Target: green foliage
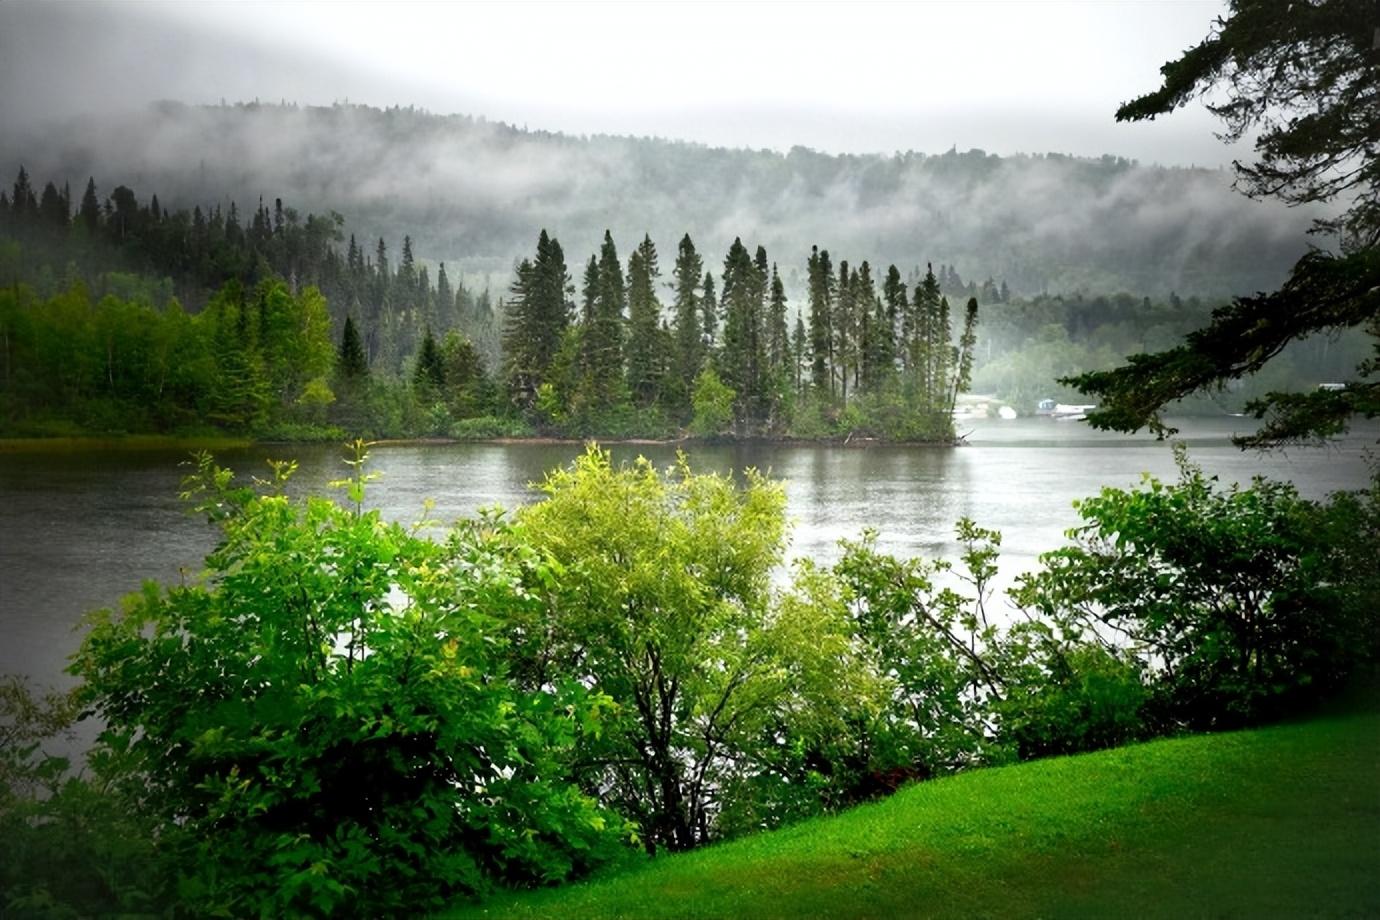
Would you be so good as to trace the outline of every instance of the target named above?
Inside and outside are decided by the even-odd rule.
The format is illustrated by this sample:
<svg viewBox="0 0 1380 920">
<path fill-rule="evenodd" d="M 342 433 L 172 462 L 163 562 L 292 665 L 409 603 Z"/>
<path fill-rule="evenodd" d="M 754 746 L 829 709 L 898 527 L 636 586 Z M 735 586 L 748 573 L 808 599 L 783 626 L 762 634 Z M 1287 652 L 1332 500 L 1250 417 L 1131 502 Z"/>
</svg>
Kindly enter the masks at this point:
<svg viewBox="0 0 1380 920">
<path fill-rule="evenodd" d="M 707 367 L 696 376 L 692 402 L 694 414 L 690 426 L 690 432 L 697 437 L 714 437 L 731 432 L 733 421 L 733 408 L 736 395 L 733 389 L 723 383 L 713 368 Z"/>
<path fill-rule="evenodd" d="M 138 789 L 121 782 L 120 752 L 100 752 L 89 757 L 82 775 L 72 775 L 67 759 L 49 752 L 56 742 L 71 746 L 70 729 L 79 712 L 73 694 L 37 694 L 18 678 L 0 675 L 0 836 L 5 840 L 5 856 L 0 861 L 0 917 L 62 918 L 82 916 L 147 915 L 169 900 L 168 880 L 155 846 L 152 824 L 138 816 Z"/>
<path fill-rule="evenodd" d="M 459 905 L 449 917 L 572 920 L 635 917 L 645 920 L 733 920 L 737 918 L 851 920 L 885 917 L 971 918 L 1142 917 L 1169 920 L 1190 916 L 1368 916 L 1380 901 L 1380 882 L 1375 873 L 1375 815 L 1380 795 L 1374 776 L 1380 749 L 1380 720 L 1371 704 L 1367 712 L 1245 732 L 1161 740 L 1110 751 L 979 771 L 909 787 L 885 801 L 689 854 L 659 859 L 578 886 L 513 895 L 482 906 Z"/>
<path fill-rule="evenodd" d="M 449 437 L 459 440 L 483 440 L 499 438 L 517 438 L 530 437 L 533 433 L 531 427 L 520 419 L 495 416 L 479 416 L 462 419 L 452 424 L 448 432 Z"/>
<path fill-rule="evenodd" d="M 322 424 L 335 395 L 325 380 L 334 362 L 324 300 L 312 287 L 293 297 L 281 281 L 264 281 L 248 294 L 236 284 L 225 287 L 198 316 L 188 315 L 174 299 L 161 309 L 107 295 L 96 303 L 81 283 L 44 301 L 25 288 L 0 291 L 0 339 L 5 345 L 0 377 L 0 427 L 23 431 L 37 422 L 49 425 L 60 419 L 88 432 L 109 433 L 173 431 L 211 422 L 231 431 L 255 431 L 280 423 Z"/>
<path fill-rule="evenodd" d="M 473 531 L 458 531 L 441 543 L 363 511 L 363 444 L 356 446 L 355 477 L 343 481 L 355 512 L 320 497 L 294 502 L 277 494 L 292 465 L 277 464 L 266 495 L 255 495 L 203 455 L 186 493 L 223 531 L 203 582 L 164 589 L 150 583 L 118 611 L 98 611 L 72 670 L 84 679 L 81 699 L 107 724 L 100 750 L 128 754 L 150 810 L 177 857 L 179 899 L 198 914 L 387 914 L 436 908 L 448 898 L 485 891 L 493 885 L 548 883 L 588 869 L 617 852 L 620 823 L 564 779 L 562 760 L 586 732 L 597 732 L 602 700 L 573 682 L 520 691 L 504 676 L 502 647 L 493 641 L 520 572 L 486 549 Z"/>
<path fill-rule="evenodd" d="M 1073 642 L 1056 634 L 1047 623 L 1036 620 L 1014 626 L 1004 652 L 1008 677 L 1003 697 L 995 702 L 994 710 L 1000 722 L 1002 742 L 1014 748 L 1015 755 L 1022 760 L 1115 747 L 1149 734 L 1145 709 L 1152 689 L 1146 685 L 1143 665 L 1126 651 L 1088 642 Z"/>
<path fill-rule="evenodd" d="M 337 374 L 346 381 L 355 381 L 368 375 L 367 358 L 356 326 L 352 317 L 346 316 L 336 366 Z"/>
<path fill-rule="evenodd" d="M 965 518 L 958 525 L 958 537 L 965 547 L 959 582 L 967 581 L 974 594 L 962 594 L 947 583 L 955 580 L 949 563 L 899 559 L 877 552 L 873 533 L 856 542 L 843 541 L 843 556 L 833 569 L 845 589 L 855 636 L 875 670 L 889 678 L 892 688 L 887 705 L 874 721 L 854 733 L 853 776 L 841 791 L 849 800 L 891 790 L 902 781 L 939 775 L 1000 756 L 991 708 L 1006 694 L 1008 677 L 996 664 L 997 652 L 1003 638 L 996 626 L 987 622 L 985 607 L 1001 535 L 977 527 Z"/>
<path fill-rule="evenodd" d="M 1106 645 L 1114 655 L 1123 648 L 1137 655 L 1141 667 L 1154 674 L 1155 702 L 1159 719 L 1199 727 L 1234 725 L 1269 718 L 1336 688 L 1375 648 L 1375 578 L 1356 554 L 1374 533 L 1375 501 L 1343 496 L 1324 506 L 1300 498 L 1292 485 L 1258 479 L 1248 488 L 1218 489 L 1179 449 L 1180 481 L 1169 485 L 1149 477 L 1138 490 L 1107 489 L 1077 506 L 1084 523 L 1070 532 L 1073 545 L 1043 556 L 1044 570 L 1026 578 L 1016 596 L 1022 605 Z"/>
<path fill-rule="evenodd" d="M 1251 197 L 1276 197 L 1294 205 L 1343 201 L 1341 213 L 1317 220 L 1315 228 L 1338 240 L 1339 252 L 1311 249 L 1294 265 L 1285 284 L 1278 291 L 1237 298 L 1173 349 L 1132 355 L 1125 365 L 1109 371 L 1081 374 L 1066 381 L 1106 403 L 1088 421 L 1099 427 L 1130 431 L 1146 425 L 1161 433 L 1168 431 L 1158 415 L 1165 404 L 1190 394 L 1219 387 L 1261 369 L 1288 344 L 1316 333 L 1360 328 L 1372 339 L 1371 356 L 1356 366 L 1343 391 L 1271 392 L 1249 404 L 1250 414 L 1266 422 L 1254 435 L 1238 438 L 1241 446 L 1267 446 L 1330 438 L 1344 432 L 1352 418 L 1380 416 L 1380 129 L 1380 102 L 1369 89 L 1374 83 L 1373 9 L 1368 0 L 1342 0 L 1326 4 L 1279 5 L 1255 0 L 1234 0 L 1206 39 L 1160 69 L 1165 79 L 1161 88 L 1122 105 L 1117 120 L 1153 120 L 1220 86 L 1228 100 L 1207 107 L 1227 125 L 1223 138 L 1235 142 L 1251 134 L 1259 157 L 1255 163 L 1234 162 L 1239 184 Z"/>
<path fill-rule="evenodd" d="M 518 266 L 505 309 L 503 347 L 508 390 L 513 402 L 520 406 L 529 407 L 549 375 L 569 322 L 570 306 L 567 297 L 567 286 L 570 280 L 560 244 L 543 229 L 538 240 L 535 261 L 525 260 Z"/>
<path fill-rule="evenodd" d="M 775 598 L 769 580 L 784 548 L 784 496 L 781 487 L 748 470 L 740 487 L 726 477 L 691 474 L 685 459 L 663 477 L 645 460 L 622 470 L 613 468 L 607 454 L 592 448 L 569 468 L 549 474 L 542 486 L 546 499 L 518 512 L 516 536 L 564 573 L 552 583 L 530 582 L 530 588 L 543 602 L 509 623 L 513 672 L 528 688 L 580 679 L 618 704 L 617 715 L 600 738 L 591 738 L 578 759 L 582 786 L 601 790 L 602 800 L 637 822 L 648 848 L 684 849 L 737 829 L 723 826 L 718 806 L 729 789 L 749 790 L 753 778 L 772 769 L 771 747 L 780 733 L 793 740 L 824 736 L 837 728 L 840 701 L 863 707 L 872 692 L 867 674 L 851 654 L 841 604 L 820 601 L 808 581 Z"/>
</svg>

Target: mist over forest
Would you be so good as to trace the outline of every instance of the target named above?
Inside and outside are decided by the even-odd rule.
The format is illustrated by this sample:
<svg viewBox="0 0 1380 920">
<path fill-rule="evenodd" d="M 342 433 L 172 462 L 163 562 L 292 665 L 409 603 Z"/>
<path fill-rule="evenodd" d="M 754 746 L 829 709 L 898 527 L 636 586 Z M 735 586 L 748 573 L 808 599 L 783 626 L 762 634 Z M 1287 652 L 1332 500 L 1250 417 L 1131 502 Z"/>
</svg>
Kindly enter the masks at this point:
<svg viewBox="0 0 1380 920">
<path fill-rule="evenodd" d="M 964 278 L 1006 280 L 1017 294 L 1126 291 L 1164 297 L 1171 292 L 1213 298 L 1276 287 L 1306 246 L 1305 230 L 1314 213 L 1246 198 L 1233 190 L 1228 170 L 1143 165 L 1121 157 L 1079 158 L 1050 153 L 1001 157 L 978 150 L 882 155 L 830 155 L 797 146 L 786 153 L 723 148 L 652 138 L 564 135 L 461 115 L 439 116 L 416 108 L 240 103 L 201 107 L 166 101 L 137 110 L 23 123 L 0 135 L 0 173 L 11 176 L 19 167 L 80 189 L 89 177 L 158 195 L 166 208 L 239 204 L 242 211 L 281 195 L 305 211 L 342 213 L 359 239 L 413 237 L 416 257 L 482 275 L 500 289 L 543 227 L 574 252 L 594 251 L 607 228 L 620 240 L 650 236 L 666 247 L 688 231 L 706 252 L 723 252 L 737 235 L 762 245 L 780 259 L 788 291 L 802 291 L 805 256 L 816 242 L 841 255 L 914 268 L 928 262 L 953 265 Z"/>
</svg>

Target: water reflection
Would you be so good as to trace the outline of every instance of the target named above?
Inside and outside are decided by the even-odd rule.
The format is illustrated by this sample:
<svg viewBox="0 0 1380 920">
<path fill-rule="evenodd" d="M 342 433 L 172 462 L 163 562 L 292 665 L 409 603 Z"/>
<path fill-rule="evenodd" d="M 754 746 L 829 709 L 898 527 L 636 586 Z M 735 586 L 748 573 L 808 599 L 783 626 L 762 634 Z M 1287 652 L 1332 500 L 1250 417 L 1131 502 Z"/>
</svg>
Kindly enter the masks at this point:
<svg viewBox="0 0 1380 920">
<path fill-rule="evenodd" d="M 953 522 L 962 515 L 1003 533 L 1002 584 L 1035 565 L 1037 555 L 1060 544 L 1064 530 L 1078 522 L 1071 502 L 1106 485 L 1131 486 L 1146 472 L 1170 479 L 1175 473 L 1170 447 L 1153 439 L 1096 432 L 1078 424 L 1031 420 L 977 423 L 965 448 L 848 448 L 751 444 L 694 448 L 690 455 L 694 469 L 727 472 L 753 466 L 784 480 L 793 528 L 790 554 L 828 561 L 837 556 L 837 541 L 874 527 L 882 549 L 904 555 L 954 558 Z M 208 525 L 187 513 L 176 497 L 186 455 L 178 452 L 111 452 L 92 454 L 0 454 L 0 671 L 28 673 L 48 682 L 60 680 L 65 658 L 78 644 L 73 628 L 85 610 L 112 604 L 147 577 L 168 583 L 197 568 L 215 539 Z M 369 487 L 367 504 L 391 519 L 411 523 L 419 517 L 425 499 L 435 500 L 435 517 L 448 522 L 494 504 L 511 508 L 537 497 L 528 485 L 578 455 L 582 447 L 569 444 L 377 445 L 369 465 L 383 476 Z M 1226 481 L 1247 481 L 1256 473 L 1291 479 L 1310 497 L 1367 482 L 1365 453 L 1377 440 L 1374 429 L 1357 433 L 1335 448 L 1264 455 L 1239 452 L 1228 443 L 1232 429 L 1229 421 L 1184 423 L 1193 459 Z M 293 445 L 225 452 L 218 460 L 245 476 L 267 474 L 266 458 L 293 458 L 300 464 L 289 491 L 325 493 L 329 481 L 347 476 L 340 447 Z M 673 446 L 614 446 L 614 459 L 625 462 L 642 454 L 662 468 L 676 462 Z"/>
</svg>

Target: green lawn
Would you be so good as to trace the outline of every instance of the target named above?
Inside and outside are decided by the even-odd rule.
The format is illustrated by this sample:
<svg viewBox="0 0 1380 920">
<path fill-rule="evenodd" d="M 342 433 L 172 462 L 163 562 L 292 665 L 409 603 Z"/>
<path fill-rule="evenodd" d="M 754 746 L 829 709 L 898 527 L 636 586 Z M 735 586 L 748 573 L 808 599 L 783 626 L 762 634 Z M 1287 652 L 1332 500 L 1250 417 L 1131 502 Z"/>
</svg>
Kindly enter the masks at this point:
<svg viewBox="0 0 1380 920">
<path fill-rule="evenodd" d="M 1380 917 L 1380 715 L 1368 712 L 1244 732 L 1160 741 L 1092 754 L 986 770 L 915 786 L 883 802 L 779 831 L 644 864 L 610 877 L 564 888 L 499 898 L 477 907 L 459 907 L 451 917 L 606 918 L 1186 917 Z"/>
</svg>

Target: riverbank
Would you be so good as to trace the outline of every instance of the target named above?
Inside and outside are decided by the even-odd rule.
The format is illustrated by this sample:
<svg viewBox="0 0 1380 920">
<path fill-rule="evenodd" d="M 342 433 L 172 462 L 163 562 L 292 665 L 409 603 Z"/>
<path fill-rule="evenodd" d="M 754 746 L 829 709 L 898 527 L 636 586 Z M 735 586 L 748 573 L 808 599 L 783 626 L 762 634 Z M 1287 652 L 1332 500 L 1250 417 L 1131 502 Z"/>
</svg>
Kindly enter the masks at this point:
<svg viewBox="0 0 1380 920">
<path fill-rule="evenodd" d="M 247 448 L 259 443 L 250 438 L 231 436 L 184 436 L 147 434 L 149 435 L 90 436 L 22 437 L 0 438 L 0 453 L 31 453 L 88 452 L 118 450 L 138 451 L 173 450 L 205 450 L 214 451 Z"/>
<path fill-rule="evenodd" d="M 600 437 L 571 437 L 544 435 L 475 438 L 429 437 L 389 438 L 368 441 L 371 446 L 389 447 L 412 446 L 440 446 L 470 444 L 579 446 L 591 442 L 613 446 L 691 447 L 758 446 L 803 447 L 845 447 L 850 448 L 893 447 L 943 448 L 967 445 L 963 435 L 948 440 L 900 441 L 854 435 L 814 438 L 757 436 L 740 438 L 727 436 L 705 437 L 683 436 L 674 438 Z M 0 438 L 0 453 L 27 453 L 123 450 L 204 450 L 215 451 L 279 445 L 316 445 L 333 442 L 320 439 L 292 439 L 225 436 L 127 435 L 113 436 L 85 436 L 27 437 Z"/>
</svg>

